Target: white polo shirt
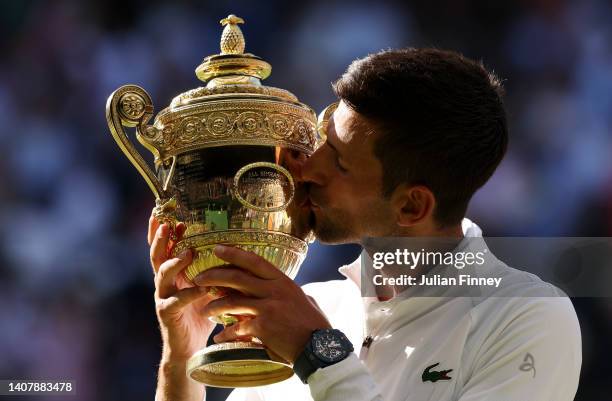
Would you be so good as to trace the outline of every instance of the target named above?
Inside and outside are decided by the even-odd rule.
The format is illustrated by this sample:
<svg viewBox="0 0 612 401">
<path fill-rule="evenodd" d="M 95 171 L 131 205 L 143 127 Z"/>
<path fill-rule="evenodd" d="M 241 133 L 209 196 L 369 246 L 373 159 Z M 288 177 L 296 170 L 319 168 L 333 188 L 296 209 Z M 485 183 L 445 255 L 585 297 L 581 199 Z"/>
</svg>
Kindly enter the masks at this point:
<svg viewBox="0 0 612 401">
<path fill-rule="evenodd" d="M 556 296 L 559 290 L 531 274 L 511 268 L 496 259 L 498 272 L 514 284 L 511 298 L 493 291 L 479 298 L 457 297 L 430 297 L 398 298 L 380 302 L 374 298 L 362 298 L 360 288 L 360 259 L 349 265 L 341 267 L 340 271 L 347 279 L 304 285 L 303 290 L 315 299 L 334 327 L 343 331 L 355 346 L 356 352 L 340 363 L 319 370 L 309 377 L 309 384 L 305 385 L 295 376 L 283 382 L 266 386 L 234 390 L 227 399 L 233 401 L 379 400 L 392 401 L 486 401 L 569 401 L 574 399 L 578 384 L 581 362 L 581 334 L 575 311 L 569 298 Z M 482 236 L 479 227 L 465 218 L 462 228 L 466 237 Z M 361 347 L 362 341 L 369 336 L 373 339 L 369 347 Z M 540 297 L 544 293 L 552 296 Z"/>
</svg>

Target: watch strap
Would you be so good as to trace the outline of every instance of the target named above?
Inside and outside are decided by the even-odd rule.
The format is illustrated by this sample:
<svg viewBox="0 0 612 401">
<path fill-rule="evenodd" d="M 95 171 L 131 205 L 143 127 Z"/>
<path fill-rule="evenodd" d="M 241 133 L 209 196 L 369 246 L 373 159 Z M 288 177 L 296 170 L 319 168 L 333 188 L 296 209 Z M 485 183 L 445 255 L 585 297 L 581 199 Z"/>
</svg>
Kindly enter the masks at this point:
<svg viewBox="0 0 612 401">
<path fill-rule="evenodd" d="M 300 379 L 306 385 L 308 379 L 315 371 L 321 367 L 318 360 L 315 356 L 312 351 L 311 344 L 311 340 L 310 338 L 306 346 L 295 361 L 293 367 L 294 372 Z"/>
</svg>

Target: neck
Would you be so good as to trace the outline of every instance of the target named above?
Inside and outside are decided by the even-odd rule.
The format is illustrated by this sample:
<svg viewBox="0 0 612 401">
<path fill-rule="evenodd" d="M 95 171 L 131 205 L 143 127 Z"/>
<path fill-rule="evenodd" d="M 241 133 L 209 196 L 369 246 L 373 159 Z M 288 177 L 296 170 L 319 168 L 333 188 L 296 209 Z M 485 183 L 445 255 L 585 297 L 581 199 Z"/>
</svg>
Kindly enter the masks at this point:
<svg viewBox="0 0 612 401">
<path fill-rule="evenodd" d="M 411 248 L 405 246 L 406 242 L 402 241 L 402 238 L 414 238 L 414 244 L 418 244 L 418 250 L 446 252 L 454 250 L 464 236 L 461 223 L 450 227 L 438 228 L 437 227 L 414 229 L 410 232 L 404 232 L 393 237 L 389 237 L 388 241 L 382 238 L 361 241 L 364 249 L 371 257 L 375 252 L 400 250 Z M 412 269 L 394 266 L 386 267 L 380 270 L 381 274 L 386 277 L 396 277 L 402 274 L 413 277 L 417 279 L 428 272 L 433 266 L 423 266 L 419 265 Z M 377 285 L 376 290 L 379 301 L 385 301 L 392 298 L 408 288 L 408 286 Z"/>
<path fill-rule="evenodd" d="M 450 226 L 441 228 L 434 224 L 429 224 L 417 227 L 409 227 L 404 230 L 398 230 L 398 236 L 404 237 L 445 238 L 463 238 L 464 236 L 461 223 Z"/>
</svg>

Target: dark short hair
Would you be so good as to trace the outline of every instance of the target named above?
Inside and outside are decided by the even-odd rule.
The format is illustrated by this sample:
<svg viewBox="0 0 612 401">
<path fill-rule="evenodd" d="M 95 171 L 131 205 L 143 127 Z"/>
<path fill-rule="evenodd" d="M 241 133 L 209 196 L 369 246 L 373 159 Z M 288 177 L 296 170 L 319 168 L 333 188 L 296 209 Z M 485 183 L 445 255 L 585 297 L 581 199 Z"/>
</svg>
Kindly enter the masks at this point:
<svg viewBox="0 0 612 401">
<path fill-rule="evenodd" d="M 503 89 L 500 80 L 480 63 L 469 59 L 456 52 L 433 49 L 408 49 L 382 51 L 353 62 L 342 76 L 333 85 L 336 95 L 371 124 L 379 135 L 374 146 L 374 153 L 383 166 L 383 195 L 387 197 L 402 183 L 427 186 L 437 199 L 434 217 L 440 226 L 454 225 L 460 222 L 475 191 L 489 179 L 505 154 L 508 140 L 506 115 L 503 103 Z"/>
</svg>

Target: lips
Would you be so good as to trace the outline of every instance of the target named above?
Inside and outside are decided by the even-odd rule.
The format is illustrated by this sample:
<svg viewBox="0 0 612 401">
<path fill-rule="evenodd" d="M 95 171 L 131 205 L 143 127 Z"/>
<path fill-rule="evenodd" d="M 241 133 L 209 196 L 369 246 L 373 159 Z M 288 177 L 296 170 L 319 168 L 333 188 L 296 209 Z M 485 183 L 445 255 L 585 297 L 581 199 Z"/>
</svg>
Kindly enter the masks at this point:
<svg viewBox="0 0 612 401">
<path fill-rule="evenodd" d="M 312 201 L 308 196 L 304 201 L 303 200 L 299 206 L 305 208 L 320 208 L 318 205 L 313 202 Z"/>
<path fill-rule="evenodd" d="M 310 196 L 306 196 L 304 200 L 300 203 L 300 206 L 303 207 L 315 208 L 319 209 L 321 207 L 316 203 L 314 202 Z"/>
<path fill-rule="evenodd" d="M 314 200 L 312 195 L 314 194 L 311 192 L 309 192 L 307 198 L 309 199 L 310 205 L 313 209 L 314 208 L 320 209 L 320 203 Z"/>
<path fill-rule="evenodd" d="M 299 206 L 304 207 L 321 209 L 318 203 L 313 200 L 312 193 L 312 189 L 310 185 L 305 185 L 303 188 L 303 193 L 301 190 L 300 196 L 301 194 L 300 199 L 302 200 L 299 204 Z"/>
</svg>

